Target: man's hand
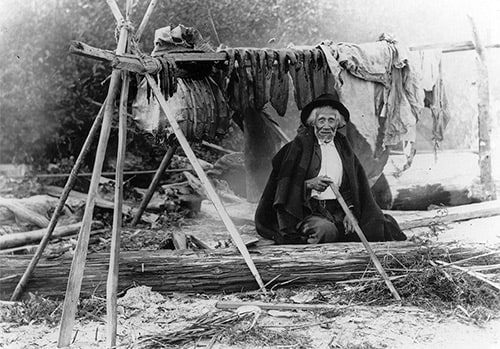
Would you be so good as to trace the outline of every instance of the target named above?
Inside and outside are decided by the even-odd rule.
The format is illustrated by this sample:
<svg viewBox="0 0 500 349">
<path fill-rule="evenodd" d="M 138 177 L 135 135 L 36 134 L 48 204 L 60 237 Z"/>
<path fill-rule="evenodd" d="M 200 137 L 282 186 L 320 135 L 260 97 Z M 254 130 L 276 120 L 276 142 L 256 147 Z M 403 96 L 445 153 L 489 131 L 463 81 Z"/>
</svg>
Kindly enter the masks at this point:
<svg viewBox="0 0 500 349">
<path fill-rule="evenodd" d="M 345 229 L 345 233 L 348 234 L 355 233 L 354 225 L 352 223 L 350 219 L 346 215 L 343 220 L 343 224 Z"/>
<path fill-rule="evenodd" d="M 305 182 L 308 189 L 313 189 L 319 192 L 322 192 L 326 190 L 333 181 L 330 177 L 329 177 L 325 175 L 324 176 L 320 176 L 306 180 Z"/>
<path fill-rule="evenodd" d="M 328 234 L 328 232 L 323 229 L 317 230 L 317 225 L 308 221 L 303 224 L 302 228 L 301 228 L 303 232 L 307 237 L 307 243 L 310 244 L 317 244 L 321 242 L 333 242 L 334 240 L 335 234 Z"/>
<path fill-rule="evenodd" d="M 322 234 L 317 232 L 312 234 L 311 233 L 308 237 L 307 242 L 309 244 L 317 244 L 321 241 L 322 237 Z"/>
<path fill-rule="evenodd" d="M 319 243 L 321 239 L 323 234 L 314 231 L 314 226 L 312 225 L 308 222 L 304 223 L 301 229 L 307 237 L 307 243 L 310 244 L 317 244 Z"/>
<path fill-rule="evenodd" d="M 325 243 L 335 242 L 337 238 L 337 234 L 336 231 L 330 230 L 327 231 L 323 229 L 322 230 L 313 232 L 308 235 L 307 242 L 308 244 L 312 244 Z"/>
</svg>

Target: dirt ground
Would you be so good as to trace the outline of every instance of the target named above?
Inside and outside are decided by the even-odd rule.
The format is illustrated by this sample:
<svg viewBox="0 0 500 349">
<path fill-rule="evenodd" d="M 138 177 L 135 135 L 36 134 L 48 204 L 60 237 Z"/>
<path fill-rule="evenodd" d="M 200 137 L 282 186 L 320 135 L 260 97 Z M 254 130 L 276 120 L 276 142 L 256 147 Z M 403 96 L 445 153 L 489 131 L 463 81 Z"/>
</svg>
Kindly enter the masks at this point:
<svg viewBox="0 0 500 349">
<path fill-rule="evenodd" d="M 243 319 L 230 322 L 228 327 L 202 339 L 190 341 L 186 344 L 171 347 L 188 348 L 351 348 L 367 349 L 374 348 L 500 348 L 500 314 L 489 314 L 485 320 L 477 321 L 473 313 L 481 309 L 472 310 L 459 307 L 444 310 L 435 308 L 431 305 L 418 307 L 389 301 L 382 304 L 362 302 L 358 303 L 346 303 L 341 294 L 330 292 L 329 287 L 312 285 L 306 288 L 274 289 L 270 296 L 244 293 L 226 295 L 182 294 L 161 295 L 144 286 L 134 287 L 119 299 L 118 318 L 118 346 L 124 348 L 161 348 L 170 346 L 144 343 L 144 336 L 155 336 L 156 340 L 160 338 L 187 337 L 186 327 L 204 318 L 209 320 L 205 330 L 214 326 L 211 321 L 237 313 L 246 314 Z M 500 216 L 450 224 L 436 236 L 420 231 L 407 234 L 418 234 L 426 238 L 441 242 L 457 240 L 465 243 L 482 244 L 497 249 L 500 245 Z M 0 348 L 56 348 L 58 333 L 58 323 L 20 325 L 3 321 L 0 325 Z M 74 329 L 72 348 L 105 348 L 105 311 L 94 316 L 79 318 Z M 229 311 L 217 309 L 215 305 L 220 301 L 248 301 L 257 300 L 296 304 L 317 303 L 319 298 L 336 309 L 309 311 L 290 311 L 264 310 L 253 307 L 246 307 Z M 180 229 L 202 238 L 215 233 L 221 240 L 228 239 L 223 225 L 216 220 L 216 213 L 210 203 L 204 201 L 200 216 Z M 245 231 L 245 222 L 251 219 L 252 204 L 236 204 L 226 206 L 231 216 L 240 217 L 239 228 Z M 8 306 L 1 304 L 0 311 L 5 312 Z"/>
<path fill-rule="evenodd" d="M 493 319 L 480 326 L 459 317 L 437 313 L 419 308 L 394 304 L 386 306 L 339 306 L 342 310 L 335 314 L 300 311 L 290 311 L 282 312 L 274 311 L 262 312 L 252 330 L 250 321 L 240 323 L 242 333 L 221 338 L 212 348 L 416 348 L 498 348 L 500 344 L 500 319 Z M 214 297 L 194 296 L 184 297 L 176 295 L 164 297 L 145 287 L 139 287 L 129 291 L 127 295 L 120 299 L 118 337 L 119 347 L 125 347 L 137 341 L 140 336 L 151 334 L 164 334 L 187 325 L 193 319 L 205 313 L 216 312 L 215 303 L 219 300 L 238 300 L 238 295 Z M 18 327 L 2 323 L 2 348 L 51 348 L 57 346 L 58 326 L 36 325 Z M 105 346 L 105 321 L 79 321 L 75 327 L 73 348 L 101 348 Z M 180 347 L 189 348 L 204 348 L 210 342 L 210 338 L 196 343 L 192 342 Z M 306 297 L 315 290 L 298 292 L 295 298 Z"/>
<path fill-rule="evenodd" d="M 413 307 L 396 305 L 382 306 L 359 306 L 353 305 L 343 309 L 340 313 L 332 315 L 301 311 L 293 312 L 268 312 L 260 315 L 255 326 L 250 330 L 250 320 L 241 324 L 243 333 L 232 337 L 223 337 L 212 348 L 468 348 L 498 348 L 500 341 L 500 319 L 494 319 L 480 326 L 459 318 Z M 167 334 L 171 331 L 187 325 L 190 320 L 205 313 L 215 312 L 216 297 L 191 296 L 187 297 L 163 297 L 145 288 L 138 288 L 130 291 L 120 302 L 118 340 L 121 348 L 138 341 L 139 336 L 151 334 Z M 17 327 L 2 323 L 2 348 L 51 348 L 57 345 L 58 326 L 34 325 Z M 75 327 L 73 348 L 104 348 L 105 321 L 80 321 Z M 206 348 L 209 339 L 179 347 L 192 348 Z M 237 295 L 216 298 L 227 300 L 239 299 Z M 143 302 L 130 301 L 139 295 Z"/>
</svg>

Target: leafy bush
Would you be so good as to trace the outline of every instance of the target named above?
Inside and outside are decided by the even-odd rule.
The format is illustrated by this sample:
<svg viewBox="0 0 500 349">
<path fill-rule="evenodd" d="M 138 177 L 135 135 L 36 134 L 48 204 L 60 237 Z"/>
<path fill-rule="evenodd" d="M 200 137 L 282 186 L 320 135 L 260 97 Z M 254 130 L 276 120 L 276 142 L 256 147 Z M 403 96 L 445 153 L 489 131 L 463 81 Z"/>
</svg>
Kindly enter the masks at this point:
<svg viewBox="0 0 500 349">
<path fill-rule="evenodd" d="M 81 59 L 68 55 L 68 45 L 70 40 L 78 38 L 83 39 L 92 37 L 93 33 L 85 33 L 81 28 L 91 28 L 97 32 L 105 29 L 85 23 L 90 14 L 86 13 L 85 1 L 78 3 L 68 1 L 55 3 L 51 2 L 32 1 L 16 3 L 9 21 L 4 27 L 8 28 L 2 37 L 0 56 L 4 63 L 0 72 L 0 82 L 3 88 L 0 97 L 0 162 L 24 162 L 39 165 L 78 153 L 85 136 L 98 109 L 90 100 L 101 101 L 106 89 L 100 83 L 110 71 L 104 64 Z"/>
</svg>

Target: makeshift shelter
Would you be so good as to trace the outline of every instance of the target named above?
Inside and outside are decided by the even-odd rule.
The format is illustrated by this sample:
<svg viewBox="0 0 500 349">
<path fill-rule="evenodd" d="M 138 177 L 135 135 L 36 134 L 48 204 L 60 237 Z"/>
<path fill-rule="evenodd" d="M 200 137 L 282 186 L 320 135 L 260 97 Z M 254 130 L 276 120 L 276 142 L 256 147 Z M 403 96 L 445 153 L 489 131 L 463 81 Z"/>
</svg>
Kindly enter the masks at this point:
<svg viewBox="0 0 500 349">
<path fill-rule="evenodd" d="M 247 198 L 251 201 L 258 200 L 270 170 L 270 160 L 280 146 L 280 139 L 269 131 L 269 114 L 266 110 L 271 106 L 279 116 L 288 118 L 299 117 L 293 113 L 287 113 L 289 91 L 293 91 L 295 103 L 298 110 L 321 94 L 328 93 L 336 95 L 350 110 L 352 117 L 346 133 L 363 165 L 372 185 L 379 179 L 389 154 L 389 145 L 405 144 L 409 156 L 414 148 L 416 125 L 423 102 L 424 92 L 420 87 L 417 66 L 411 62 L 408 50 L 388 35 L 381 35 L 377 42 L 361 44 L 323 42 L 315 46 L 291 47 L 283 49 L 257 48 L 228 48 L 217 51 L 223 61 L 216 61 L 212 66 L 197 67 L 194 79 L 193 68 L 182 62 L 169 61 L 170 54 L 182 52 L 190 53 L 201 52 L 197 46 L 203 43 L 201 36 L 191 34 L 195 29 L 179 26 L 175 28 L 166 27 L 157 30 L 155 37 L 155 48 L 152 54 L 166 70 L 183 71 L 176 80 L 168 84 L 169 75 L 159 75 L 160 84 L 178 92 L 166 91 L 168 111 L 175 116 L 189 140 L 198 141 L 226 133 L 230 116 L 245 131 L 245 161 L 247 173 Z M 168 124 L 156 101 L 148 99 L 147 87 L 143 84 L 135 101 L 134 118 L 145 131 L 163 133 Z"/>
</svg>

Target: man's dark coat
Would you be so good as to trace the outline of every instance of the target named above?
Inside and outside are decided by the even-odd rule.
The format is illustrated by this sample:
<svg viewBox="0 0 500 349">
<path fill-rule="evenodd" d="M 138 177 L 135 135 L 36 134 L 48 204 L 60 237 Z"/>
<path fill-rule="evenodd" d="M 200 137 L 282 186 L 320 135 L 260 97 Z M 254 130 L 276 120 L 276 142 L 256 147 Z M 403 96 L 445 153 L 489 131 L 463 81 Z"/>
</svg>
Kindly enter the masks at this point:
<svg viewBox="0 0 500 349">
<path fill-rule="evenodd" d="M 316 177 L 319 173 L 321 165 L 321 150 L 312 127 L 302 128 L 294 139 L 280 150 L 273 159 L 272 164 L 273 168 L 256 211 L 255 220 L 257 232 L 263 237 L 274 240 L 279 244 L 306 243 L 308 237 L 299 235 L 296 228 L 301 221 L 312 213 L 310 202 L 311 191 L 306 189 L 305 180 Z M 365 172 L 344 135 L 337 132 L 334 141 L 343 164 L 343 175 L 340 190 L 341 194 L 357 219 L 362 230 L 369 241 L 378 241 L 391 240 L 390 233 L 384 237 L 384 215 L 372 196 Z M 356 234 L 348 234 L 348 241 L 360 241 Z"/>
</svg>

